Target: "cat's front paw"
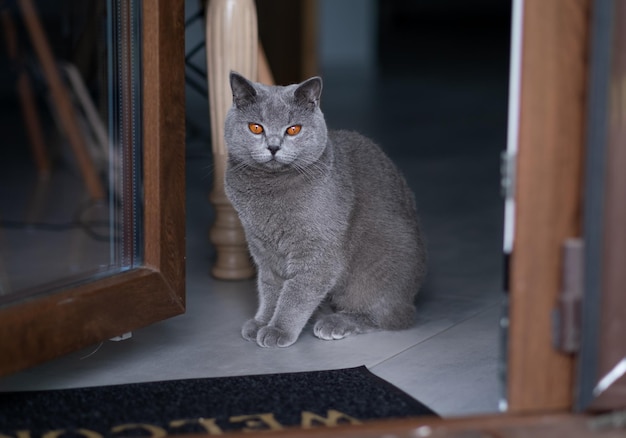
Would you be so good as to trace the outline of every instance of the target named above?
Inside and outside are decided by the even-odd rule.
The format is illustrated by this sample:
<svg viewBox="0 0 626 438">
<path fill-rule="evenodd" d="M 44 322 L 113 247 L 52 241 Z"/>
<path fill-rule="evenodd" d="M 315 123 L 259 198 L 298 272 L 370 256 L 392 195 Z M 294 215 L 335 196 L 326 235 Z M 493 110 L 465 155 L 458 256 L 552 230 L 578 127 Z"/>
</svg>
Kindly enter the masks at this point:
<svg viewBox="0 0 626 438">
<path fill-rule="evenodd" d="M 258 331 L 266 325 L 260 322 L 255 319 L 250 319 L 244 323 L 241 333 L 243 338 L 249 341 L 255 341 L 256 343 Z"/>
<path fill-rule="evenodd" d="M 290 333 L 274 326 L 268 325 L 259 329 L 256 339 L 258 345 L 262 347 L 286 347 L 292 345 L 297 339 L 297 334 Z"/>
<path fill-rule="evenodd" d="M 348 318 L 339 314 L 329 314 L 331 315 L 326 315 L 317 320 L 313 329 L 315 336 L 321 339 L 328 340 L 337 340 L 358 332 L 357 326 Z"/>
</svg>

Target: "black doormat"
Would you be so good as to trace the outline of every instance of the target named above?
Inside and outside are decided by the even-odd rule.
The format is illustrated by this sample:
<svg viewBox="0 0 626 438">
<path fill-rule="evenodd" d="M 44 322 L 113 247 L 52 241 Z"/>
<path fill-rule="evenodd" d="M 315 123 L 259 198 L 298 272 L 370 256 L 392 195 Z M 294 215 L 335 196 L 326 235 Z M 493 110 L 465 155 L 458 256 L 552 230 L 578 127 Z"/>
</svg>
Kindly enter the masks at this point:
<svg viewBox="0 0 626 438">
<path fill-rule="evenodd" d="M 0 393 L 0 436 L 17 436 L 37 438 L 49 433 L 56 437 L 82 436 L 87 437 L 110 436 L 160 436 L 187 433 L 219 434 L 231 431 L 252 431 L 271 430 L 293 427 L 311 428 L 363 422 L 375 419 L 436 415 L 433 411 L 394 386 L 373 374 L 365 366 L 341 370 L 166 381 L 59 390 Z"/>
</svg>

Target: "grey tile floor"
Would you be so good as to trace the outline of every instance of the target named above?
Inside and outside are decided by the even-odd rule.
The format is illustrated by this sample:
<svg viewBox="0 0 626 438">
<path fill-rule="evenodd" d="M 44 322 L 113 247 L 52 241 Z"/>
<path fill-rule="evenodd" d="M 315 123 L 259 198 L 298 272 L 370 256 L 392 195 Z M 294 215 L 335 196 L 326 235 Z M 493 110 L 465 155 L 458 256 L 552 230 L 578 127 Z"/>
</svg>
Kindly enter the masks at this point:
<svg viewBox="0 0 626 438">
<path fill-rule="evenodd" d="M 468 74 L 447 82 L 436 72 L 409 77 L 385 76 L 359 80 L 340 70 L 326 76 L 323 106 L 330 127 L 357 129 L 381 143 L 402 169 L 416 194 L 430 251 L 429 277 L 417 301 L 419 317 L 415 326 L 407 331 L 370 333 L 336 341 L 323 341 L 314 337 L 308 327 L 295 345 L 285 349 L 263 349 L 240 338 L 240 325 L 255 312 L 256 300 L 254 281 L 224 282 L 213 280 L 208 274 L 213 252 L 206 239 L 212 214 L 207 199 L 211 178 L 211 161 L 203 135 L 192 135 L 188 146 L 187 175 L 187 313 L 136 331 L 130 339 L 117 342 L 108 341 L 0 380 L 0 391 L 64 388 L 159 380 L 329 369 L 363 365 L 446 417 L 496 412 L 501 389 L 498 372 L 500 356 L 501 268 L 502 205 L 499 195 L 499 150 L 503 149 L 506 116 L 505 79 L 491 74 Z M 204 109 L 189 112 L 202 119 Z"/>
</svg>

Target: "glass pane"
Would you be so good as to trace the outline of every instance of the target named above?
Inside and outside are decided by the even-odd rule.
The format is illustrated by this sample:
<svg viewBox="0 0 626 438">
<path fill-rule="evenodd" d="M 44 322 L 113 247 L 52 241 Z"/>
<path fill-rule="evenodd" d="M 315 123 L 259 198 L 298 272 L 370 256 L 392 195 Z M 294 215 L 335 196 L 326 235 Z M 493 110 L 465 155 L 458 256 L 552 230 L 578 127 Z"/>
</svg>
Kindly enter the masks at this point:
<svg viewBox="0 0 626 438">
<path fill-rule="evenodd" d="M 3 39 L 7 50 L 0 53 L 4 58 L 0 64 L 0 113 L 2 140 L 0 151 L 0 305 L 28 296 L 44 293 L 132 268 L 141 263 L 142 251 L 141 103 L 140 2 L 129 0 L 97 0 L 86 2 L 79 0 L 19 0 L 1 5 Z"/>
</svg>

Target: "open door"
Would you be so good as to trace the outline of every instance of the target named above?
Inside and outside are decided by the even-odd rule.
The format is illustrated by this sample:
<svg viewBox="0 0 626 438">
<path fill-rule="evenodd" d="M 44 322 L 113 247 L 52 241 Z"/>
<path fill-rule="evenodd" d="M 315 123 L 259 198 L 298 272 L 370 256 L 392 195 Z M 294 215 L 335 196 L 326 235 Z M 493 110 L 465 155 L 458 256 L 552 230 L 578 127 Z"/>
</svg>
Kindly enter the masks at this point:
<svg viewBox="0 0 626 438">
<path fill-rule="evenodd" d="M 116 97 L 110 100 L 111 151 L 118 151 L 110 165 L 125 168 L 120 179 L 109 186 L 109 201 L 117 207 L 126 203 L 121 229 L 117 230 L 119 255 L 114 256 L 123 261 L 109 270 L 62 287 L 39 289 L 1 296 L 0 307 L 0 375 L 5 375 L 183 312 L 185 307 L 184 280 L 185 264 L 184 239 L 185 204 L 184 161 L 185 152 L 184 95 L 184 0 L 110 0 L 99 4 L 106 4 L 109 30 L 109 75 L 116 74 L 109 89 Z M 33 20 L 33 4 L 26 0 L 18 0 L 14 19 Z M 34 45 L 41 43 L 41 34 L 35 29 L 33 40 Z"/>
<path fill-rule="evenodd" d="M 506 365 L 508 410 L 517 413 L 572 409 L 575 356 L 557 350 L 553 343 L 553 312 L 559 301 L 563 268 L 563 245 L 567 239 L 580 237 L 582 233 L 582 187 L 586 117 L 587 87 L 591 2 L 587 0 L 562 1 L 516 0 L 514 9 L 522 23 L 519 36 L 520 46 L 518 112 L 509 115 L 518 119 L 519 131 L 516 139 L 518 146 L 516 155 L 514 193 L 515 201 L 513 241 L 510 262 L 508 347 Z"/>
</svg>

